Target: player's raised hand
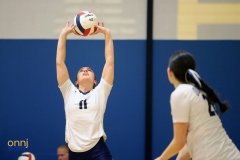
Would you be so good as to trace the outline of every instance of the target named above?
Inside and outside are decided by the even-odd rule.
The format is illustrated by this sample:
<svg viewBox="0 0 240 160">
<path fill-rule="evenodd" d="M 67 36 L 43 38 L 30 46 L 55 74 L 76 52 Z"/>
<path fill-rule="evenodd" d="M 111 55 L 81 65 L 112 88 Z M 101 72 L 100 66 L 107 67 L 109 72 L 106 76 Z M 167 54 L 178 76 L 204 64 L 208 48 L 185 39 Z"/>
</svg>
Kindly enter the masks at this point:
<svg viewBox="0 0 240 160">
<path fill-rule="evenodd" d="M 74 32 L 74 28 L 77 26 L 72 23 L 71 26 L 69 22 L 67 22 L 65 27 L 62 29 L 61 34 L 67 35 L 71 33 L 77 34 L 75 33 Z"/>
<path fill-rule="evenodd" d="M 110 30 L 108 28 L 104 27 L 104 23 L 102 22 L 103 23 L 98 22 L 98 23 L 99 24 L 94 26 L 97 27 L 96 31 L 91 34 L 92 35 L 98 34 L 99 33 L 103 33 L 105 36 L 105 34 L 110 32 Z"/>
</svg>

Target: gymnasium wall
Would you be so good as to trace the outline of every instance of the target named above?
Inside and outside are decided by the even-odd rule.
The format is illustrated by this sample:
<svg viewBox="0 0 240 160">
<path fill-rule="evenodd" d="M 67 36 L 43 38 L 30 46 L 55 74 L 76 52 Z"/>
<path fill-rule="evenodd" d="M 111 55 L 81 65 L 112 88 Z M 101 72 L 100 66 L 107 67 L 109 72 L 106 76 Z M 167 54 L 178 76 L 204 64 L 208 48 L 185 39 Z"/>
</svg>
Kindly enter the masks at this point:
<svg viewBox="0 0 240 160">
<path fill-rule="evenodd" d="M 52 1 L 44 0 L 40 1 L 36 0 L 23 0 L 19 1 L 13 0 L 1 0 L 0 11 L 0 18 L 3 23 L 0 27 L 0 31 L 4 30 L 5 32 L 0 32 L 0 38 L 9 39 L 29 38 L 38 39 L 57 39 L 61 30 L 66 24 L 68 21 L 73 22 L 74 17 L 78 12 L 86 10 L 94 12 L 100 22 L 104 22 L 106 26 L 110 28 L 114 38 L 117 39 L 145 39 L 146 35 L 146 0 L 130 0 L 132 1 L 124 0 L 50 0 Z M 97 35 L 93 38 L 83 38 L 85 39 L 102 39 L 102 36 Z M 68 38 L 75 39 L 84 39 L 73 35 Z"/>
<path fill-rule="evenodd" d="M 38 160 L 50 160 L 57 159 L 56 150 L 59 145 L 64 144 L 65 115 L 63 108 L 63 99 L 57 85 L 55 64 L 55 60 L 58 35 L 67 22 L 72 20 L 77 11 L 90 10 L 96 14 L 100 21 L 104 21 L 106 26 L 111 29 L 114 41 L 115 53 L 115 76 L 114 85 L 110 95 L 104 121 L 104 127 L 108 137 L 107 142 L 115 160 L 143 160 L 145 155 L 145 109 L 151 107 L 153 111 L 152 116 L 152 159 L 161 154 L 172 138 L 172 125 L 169 101 L 170 95 L 174 88 L 168 81 L 166 72 L 169 56 L 178 49 L 185 49 L 194 54 L 197 62 L 197 70 L 202 78 L 219 93 L 222 100 L 228 99 L 232 107 L 227 113 L 221 116 L 223 125 L 230 137 L 240 149 L 240 141 L 237 137 L 240 133 L 239 124 L 240 119 L 238 115 L 239 108 L 238 93 L 240 86 L 238 82 L 240 75 L 238 71 L 240 54 L 239 16 L 240 2 L 236 0 L 227 1 L 223 0 L 171 0 L 154 0 L 153 55 L 153 72 L 152 106 L 146 106 L 145 98 L 146 74 L 146 10 L 147 0 L 77 0 L 27 1 L 1 0 L 0 11 L 0 18 L 1 22 L 0 29 L 0 81 L 1 85 L 0 94 L 0 160 L 16 160 L 25 151 L 33 153 Z M 104 43 L 102 35 L 86 38 L 69 35 L 67 45 L 67 57 L 66 62 L 71 80 L 74 81 L 78 69 L 83 66 L 90 66 L 94 71 L 99 82 L 104 62 Z M 210 7 L 220 8 L 211 13 L 212 17 L 205 16 L 201 17 L 201 7 L 205 8 L 204 13 L 209 14 L 207 8 Z M 185 17 L 189 8 L 195 7 L 191 14 L 194 17 Z M 23 141 L 20 146 L 16 141 Z M 228 7 L 222 12 L 221 8 L 225 8 Z"/>
<path fill-rule="evenodd" d="M 153 28 L 154 33 L 153 35 L 154 39 L 164 39 L 195 40 L 218 40 L 222 39 L 235 40 L 240 40 L 240 0 L 170 0 L 154 0 L 154 30 Z"/>
<path fill-rule="evenodd" d="M 75 14 L 83 10 L 94 11 L 100 22 L 104 22 L 111 29 L 114 39 L 146 39 L 146 23 L 147 1 L 145 0 L 87 0 L 53 0 L 49 1 L 45 0 L 40 1 L 36 0 L 24 0 L 20 1 L 12 0 L 1 0 L 0 11 L 0 20 L 3 22 L 0 26 L 0 38 L 9 39 L 24 39 L 28 38 L 35 39 L 57 39 L 60 31 L 67 21 L 72 22 Z M 153 0 L 153 39 L 172 40 L 176 39 L 181 40 L 218 40 L 222 39 L 235 40 L 240 40 L 240 0 L 157 0 Z M 101 39 L 101 36 L 96 36 L 86 39 Z M 72 39 L 81 39 L 83 38 L 74 36 L 68 37 Z"/>
</svg>

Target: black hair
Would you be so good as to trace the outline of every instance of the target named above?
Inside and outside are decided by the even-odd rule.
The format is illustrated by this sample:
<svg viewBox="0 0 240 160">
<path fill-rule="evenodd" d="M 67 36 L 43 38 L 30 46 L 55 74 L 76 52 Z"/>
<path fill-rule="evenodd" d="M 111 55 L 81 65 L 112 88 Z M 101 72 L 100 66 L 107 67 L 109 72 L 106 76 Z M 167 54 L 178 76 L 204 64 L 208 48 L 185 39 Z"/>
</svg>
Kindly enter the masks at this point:
<svg viewBox="0 0 240 160">
<path fill-rule="evenodd" d="M 64 144 L 58 147 L 59 148 L 64 148 L 68 151 L 69 150 L 67 142 L 66 144 Z"/>
<path fill-rule="evenodd" d="M 192 55 L 186 51 L 182 50 L 178 50 L 180 51 L 176 51 L 170 58 L 169 63 L 169 67 L 173 72 L 175 76 L 179 81 L 183 83 L 187 83 L 185 79 L 185 74 L 188 69 L 196 70 L 195 69 L 196 64 L 194 59 Z"/>
<path fill-rule="evenodd" d="M 184 50 L 178 50 L 180 51 L 176 51 L 170 58 L 169 62 L 169 66 L 170 70 L 174 73 L 174 75 L 180 82 L 185 83 L 193 83 L 198 89 L 203 91 L 207 94 L 207 98 L 210 103 L 213 104 L 218 103 L 220 108 L 220 112 L 221 114 L 227 111 L 229 108 L 230 107 L 227 101 L 222 102 L 220 101 L 218 96 L 211 87 L 210 87 L 199 77 L 197 77 L 201 84 L 201 85 L 190 75 L 192 74 L 188 74 L 188 70 L 191 69 L 191 70 L 195 70 L 196 64 L 193 56 L 188 52 Z"/>
</svg>

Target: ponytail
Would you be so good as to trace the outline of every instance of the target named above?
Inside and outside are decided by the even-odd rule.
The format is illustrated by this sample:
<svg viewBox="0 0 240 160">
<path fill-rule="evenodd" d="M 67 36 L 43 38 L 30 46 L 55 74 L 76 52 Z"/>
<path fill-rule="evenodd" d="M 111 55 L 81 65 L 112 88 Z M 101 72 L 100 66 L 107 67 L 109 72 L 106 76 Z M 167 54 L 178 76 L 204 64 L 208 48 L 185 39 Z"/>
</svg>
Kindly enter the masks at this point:
<svg viewBox="0 0 240 160">
<path fill-rule="evenodd" d="M 218 103 L 220 108 L 220 113 L 222 114 L 228 110 L 230 106 L 228 102 L 227 101 L 221 102 L 219 99 L 219 98 L 212 88 L 209 87 L 200 77 L 195 70 L 188 69 L 185 75 L 185 79 L 187 83 L 194 84 L 198 89 L 203 91 L 207 94 L 207 98 L 210 103 L 213 104 Z"/>
</svg>

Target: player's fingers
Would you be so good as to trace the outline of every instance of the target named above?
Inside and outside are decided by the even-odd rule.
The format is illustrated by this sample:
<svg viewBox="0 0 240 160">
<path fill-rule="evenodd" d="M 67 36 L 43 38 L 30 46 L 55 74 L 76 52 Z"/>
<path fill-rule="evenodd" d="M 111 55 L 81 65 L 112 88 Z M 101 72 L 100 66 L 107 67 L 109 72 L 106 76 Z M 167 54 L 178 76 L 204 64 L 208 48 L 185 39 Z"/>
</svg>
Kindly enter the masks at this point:
<svg viewBox="0 0 240 160">
<path fill-rule="evenodd" d="M 74 29 L 72 31 L 75 35 L 80 36 L 82 35 L 78 34 Z"/>
<path fill-rule="evenodd" d="M 80 36 L 82 35 L 80 35 L 75 32 L 73 32 L 75 35 Z"/>
<path fill-rule="evenodd" d="M 93 26 L 96 27 L 96 31 L 94 33 L 98 31 L 101 27 L 102 26 L 96 25 Z"/>
<path fill-rule="evenodd" d="M 104 22 L 102 22 L 102 27 L 104 27 Z"/>
<path fill-rule="evenodd" d="M 94 35 L 98 33 L 98 30 L 96 30 L 96 31 L 90 34 L 90 35 Z"/>
<path fill-rule="evenodd" d="M 103 27 L 103 22 L 98 22 L 99 29 L 101 27 Z"/>
<path fill-rule="evenodd" d="M 99 29 L 97 28 L 98 29 L 94 32 L 89 35 L 94 35 L 99 33 Z"/>
<path fill-rule="evenodd" d="M 76 25 L 75 24 L 71 24 L 71 27 L 72 29 L 76 27 Z"/>
<path fill-rule="evenodd" d="M 72 31 L 75 35 L 79 35 L 75 30 L 73 27 Z"/>
<path fill-rule="evenodd" d="M 66 24 L 66 27 L 70 26 L 69 25 L 69 20 Z"/>
</svg>

